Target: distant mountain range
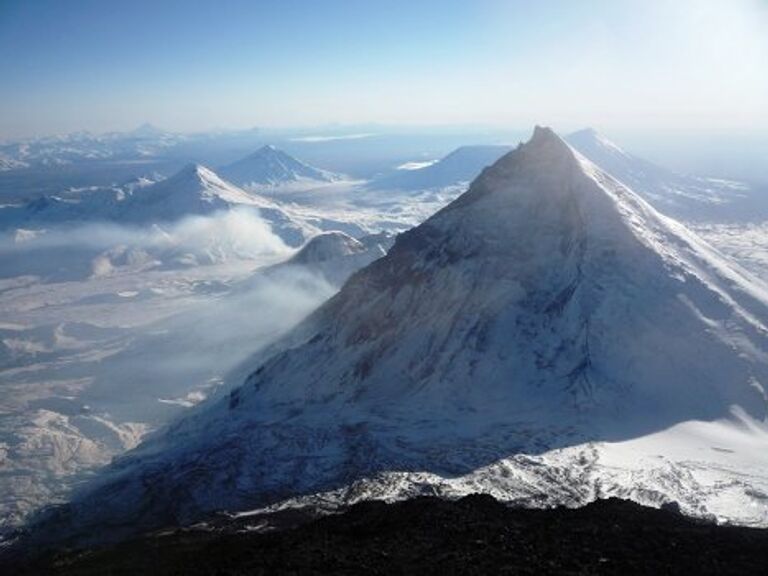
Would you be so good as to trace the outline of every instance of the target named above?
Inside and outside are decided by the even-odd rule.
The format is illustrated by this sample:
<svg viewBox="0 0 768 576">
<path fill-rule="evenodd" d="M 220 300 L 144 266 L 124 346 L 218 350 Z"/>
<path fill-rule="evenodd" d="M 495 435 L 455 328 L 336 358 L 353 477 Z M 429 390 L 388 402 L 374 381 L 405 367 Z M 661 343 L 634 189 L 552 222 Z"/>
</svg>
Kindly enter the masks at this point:
<svg viewBox="0 0 768 576">
<path fill-rule="evenodd" d="M 629 153 L 592 129 L 585 129 L 564 137 L 568 143 L 585 156 L 629 186 L 664 213 L 686 221 L 731 220 L 759 220 L 768 218 L 768 204 L 757 189 L 743 182 L 683 175 L 659 166 Z M 200 145 L 199 138 L 166 132 L 146 123 L 130 132 L 99 135 L 80 133 L 15 143 L 0 144 L 0 172 L 13 173 L 19 170 L 63 166 L 78 162 L 153 159 L 162 158 L 169 149 L 189 144 L 192 152 Z M 225 180 L 243 189 L 272 196 L 278 193 L 319 188 L 346 179 L 342 175 L 308 165 L 272 145 L 265 145 L 242 159 L 220 167 L 217 172 Z M 384 191 L 415 192 L 445 189 L 460 189 L 480 174 L 482 170 L 510 150 L 510 146 L 498 145 L 461 146 L 439 160 L 418 168 L 394 170 L 373 178 L 365 187 L 371 192 Z"/>
<path fill-rule="evenodd" d="M 0 229 L 31 228 L 55 224 L 62 225 L 102 222 L 113 222 L 121 224 L 142 224 L 175 222 L 192 215 L 208 215 L 225 210 L 241 207 L 257 209 L 260 216 L 269 223 L 275 233 L 288 245 L 297 246 L 319 231 L 313 225 L 289 214 L 274 202 L 255 193 L 246 191 L 224 180 L 208 168 L 197 164 L 189 164 L 170 178 L 154 181 L 139 179 L 118 187 L 90 189 L 64 195 L 43 197 L 25 204 L 0 208 Z"/>
<path fill-rule="evenodd" d="M 260 215 L 287 244 L 297 247 L 320 230 L 315 225 L 297 215 L 289 215 L 283 207 L 263 195 L 283 191 L 309 190 L 343 180 L 342 176 L 307 165 L 269 144 L 242 159 L 219 169 L 223 176 L 200 164 L 189 164 L 167 179 L 158 177 L 133 179 L 123 185 L 106 187 L 93 187 L 44 196 L 24 204 L 0 206 L 0 229 L 31 228 L 47 225 L 69 225 L 78 223 L 108 221 L 123 224 L 141 224 L 177 221 L 188 216 L 209 214 L 238 207 L 248 207 L 258 209 Z M 135 131 L 141 137 L 158 132 L 153 126 L 143 126 Z M 321 223 L 324 227 L 333 226 L 333 220 Z"/>
<path fill-rule="evenodd" d="M 47 168 L 66 166 L 81 162 L 120 160 L 136 160 L 152 158 L 165 154 L 169 149 L 194 139 L 189 136 L 164 131 L 149 124 L 144 124 L 131 131 L 125 132 L 111 132 L 97 135 L 86 132 L 79 132 L 57 136 L 52 136 L 0 143 L 0 156 L 15 162 L 11 165 L 6 164 L 6 169 Z"/>
</svg>

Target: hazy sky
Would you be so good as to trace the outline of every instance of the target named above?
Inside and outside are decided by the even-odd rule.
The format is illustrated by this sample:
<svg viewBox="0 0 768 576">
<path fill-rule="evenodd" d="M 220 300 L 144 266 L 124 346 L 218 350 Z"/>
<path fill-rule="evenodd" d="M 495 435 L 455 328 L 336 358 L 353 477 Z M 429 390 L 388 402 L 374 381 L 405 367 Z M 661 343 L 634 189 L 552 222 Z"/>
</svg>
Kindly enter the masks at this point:
<svg viewBox="0 0 768 576">
<path fill-rule="evenodd" d="M 619 130 L 684 130 L 763 131 L 768 129 L 768 0 L 484 0 L 333 0 L 211 1 L 0 0 L 0 138 L 86 129 L 96 131 L 128 129 L 145 121 L 173 130 L 201 130 L 216 127 L 315 125 L 331 123 L 486 124 L 524 127 L 536 122 L 567 128 L 590 125 Z"/>
</svg>

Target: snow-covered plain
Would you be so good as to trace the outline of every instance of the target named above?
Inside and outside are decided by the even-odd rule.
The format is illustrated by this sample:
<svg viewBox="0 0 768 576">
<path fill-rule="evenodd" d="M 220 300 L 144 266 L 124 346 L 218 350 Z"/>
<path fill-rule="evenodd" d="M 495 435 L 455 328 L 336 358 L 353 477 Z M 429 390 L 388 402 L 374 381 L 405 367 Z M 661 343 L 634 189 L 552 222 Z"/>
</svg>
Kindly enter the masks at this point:
<svg viewBox="0 0 768 576">
<path fill-rule="evenodd" d="M 13 526 L 42 505 L 63 500 L 71 487 L 163 425 L 191 411 L 207 398 L 227 404 L 230 392 L 267 353 L 265 349 L 331 295 L 351 273 L 383 255 L 392 240 L 372 234 L 402 232 L 416 226 L 464 192 L 467 184 L 506 147 L 466 147 L 442 159 L 369 183 L 348 180 L 326 172 L 310 173 L 266 148 L 237 164 L 237 170 L 258 170 L 241 175 L 246 191 L 207 168 L 192 164 L 171 178 L 135 181 L 125 186 L 74 191 L 0 213 L 5 235 L 0 250 L 0 512 L 3 526 Z M 382 450 L 349 425 L 347 437 L 355 440 L 353 469 L 369 471 L 348 484 L 328 491 L 319 482 L 310 493 L 297 497 L 279 481 L 301 473 L 302 457 L 292 471 L 277 471 L 273 479 L 239 477 L 232 501 L 215 491 L 202 503 L 191 498 L 176 511 L 183 520 L 217 506 L 234 510 L 271 501 L 277 507 L 311 502 L 328 508 L 366 497 L 397 498 L 424 492 L 456 495 L 479 490 L 531 505 L 580 504 L 599 496 L 618 495 L 653 504 L 675 499 L 689 513 L 755 525 L 768 525 L 768 448 L 765 424 L 739 409 L 710 418 L 676 422 L 632 436 L 602 439 L 580 434 L 575 426 L 553 426 L 547 432 L 524 417 L 509 440 L 519 448 L 513 456 L 499 457 L 498 438 L 454 440 L 449 447 L 436 440 L 431 453 L 417 456 L 440 466 L 413 466 L 417 458 L 395 456 L 404 446 L 383 444 L 390 471 L 375 464 Z M 733 220 L 741 208 L 718 213 L 722 207 L 741 206 L 749 188 L 742 184 L 680 177 L 635 158 L 591 130 L 567 138 L 572 145 L 651 202 L 695 226 L 699 234 L 758 278 L 768 279 L 768 234 L 765 223 Z M 278 461 L 298 446 L 308 446 L 335 462 L 344 450 L 308 431 L 317 422 L 282 433 L 273 428 L 262 440 Z M 763 293 L 763 284 L 743 272 L 671 222 L 675 242 L 682 238 L 709 262 L 737 272 L 717 288 L 727 302 L 730 282 L 753 295 Z M 702 307 L 690 300 L 681 305 L 699 309 L 706 330 L 717 331 L 714 302 Z M 646 240 L 669 257 L 668 266 L 679 265 L 676 251 L 654 232 Z M 589 383 L 583 370 L 574 375 L 573 397 L 582 402 Z M 482 232 L 457 225 L 455 242 L 482 241 Z M 748 304 L 740 313 L 761 325 L 762 304 Z M 494 283 L 502 300 L 519 288 Z M 271 498 L 260 498 L 259 481 L 273 490 Z M 236 468 L 239 461 L 226 446 L 221 453 Z M 141 132 L 136 142 L 154 142 L 155 137 Z M 481 346 L 482 333 L 473 335 L 470 345 Z M 624 214 L 641 229 L 644 219 Z M 743 346 L 743 335 L 733 337 L 733 347 Z M 484 427 L 485 414 L 468 429 Z M 277 172 L 257 172 L 277 165 Z"/>
</svg>

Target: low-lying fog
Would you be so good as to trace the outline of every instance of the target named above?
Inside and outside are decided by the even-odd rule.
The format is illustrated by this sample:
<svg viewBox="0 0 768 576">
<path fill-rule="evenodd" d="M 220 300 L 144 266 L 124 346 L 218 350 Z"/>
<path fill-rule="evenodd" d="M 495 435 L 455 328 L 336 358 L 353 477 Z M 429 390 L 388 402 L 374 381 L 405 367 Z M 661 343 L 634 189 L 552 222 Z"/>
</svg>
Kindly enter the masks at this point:
<svg viewBox="0 0 768 576">
<path fill-rule="evenodd" d="M 63 477 L 74 479 L 136 443 L 145 434 L 219 390 L 230 370 L 299 320 L 334 292 L 335 288 L 308 271 L 294 268 L 267 276 L 258 270 L 288 258 L 292 253 L 254 212 L 232 211 L 209 217 L 192 217 L 169 227 L 128 228 L 107 223 L 15 232 L 0 241 L 0 495 L 0 523 L 10 525 L 34 507 L 61 497 Z"/>
</svg>

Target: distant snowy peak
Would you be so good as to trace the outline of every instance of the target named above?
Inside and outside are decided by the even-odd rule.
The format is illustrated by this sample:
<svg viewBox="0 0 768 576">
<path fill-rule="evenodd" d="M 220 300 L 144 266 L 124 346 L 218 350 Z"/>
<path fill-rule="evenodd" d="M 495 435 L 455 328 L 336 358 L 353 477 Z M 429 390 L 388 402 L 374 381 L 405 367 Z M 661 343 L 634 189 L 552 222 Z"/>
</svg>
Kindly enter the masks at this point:
<svg viewBox="0 0 768 576">
<path fill-rule="evenodd" d="M 586 128 L 567 135 L 565 141 L 577 149 L 596 151 L 599 150 L 603 153 L 613 154 L 618 157 L 629 158 L 629 154 L 616 144 L 593 128 Z"/>
<path fill-rule="evenodd" d="M 640 183 L 648 185 L 655 181 L 669 180 L 675 176 L 673 172 L 634 156 L 592 128 L 586 128 L 566 136 L 565 141 L 587 158 L 618 179 L 626 178 L 631 181 L 625 183 L 630 185 Z M 638 190 L 642 193 L 646 190 Z"/>
<path fill-rule="evenodd" d="M 343 179 L 340 175 L 308 165 L 272 145 L 266 145 L 248 156 L 220 169 L 221 174 L 230 181 L 242 187 L 251 188 L 292 186 L 301 185 L 309 186 L 337 181 Z"/>
<path fill-rule="evenodd" d="M 683 220 L 705 220 L 713 217 L 721 219 L 736 215 L 749 216 L 750 208 L 743 202 L 749 193 L 749 186 L 742 183 L 683 175 L 657 165 L 629 153 L 591 127 L 568 135 L 565 139 L 570 145 L 587 158 L 638 193 L 664 213 Z"/>
<path fill-rule="evenodd" d="M 199 164 L 189 164 L 173 176 L 154 184 L 137 189 L 124 203 L 120 216 L 131 221 L 176 220 L 187 215 L 204 214 L 238 205 L 255 205 L 260 203 L 243 190 L 223 180 L 211 170 Z"/>
<path fill-rule="evenodd" d="M 128 134 L 133 137 L 140 138 L 157 138 L 162 137 L 168 134 L 167 132 L 149 123 L 144 123 L 129 132 Z"/>
<path fill-rule="evenodd" d="M 188 165 L 169 179 L 159 182 L 153 194 L 157 194 L 157 189 L 166 189 L 179 195 L 188 194 L 198 195 L 206 201 L 212 202 L 218 199 L 235 204 L 249 204 L 254 203 L 254 199 L 259 197 L 248 194 L 237 186 L 227 182 L 212 170 L 202 165 L 193 163 Z"/>
<path fill-rule="evenodd" d="M 401 169 L 392 174 L 383 175 L 372 182 L 370 187 L 374 189 L 391 189 L 413 191 L 442 188 L 464 184 L 474 179 L 480 172 L 510 150 L 510 146 L 494 145 L 477 145 L 473 146 L 461 146 L 436 162 L 427 163 L 421 167 L 410 169 Z"/>
</svg>

